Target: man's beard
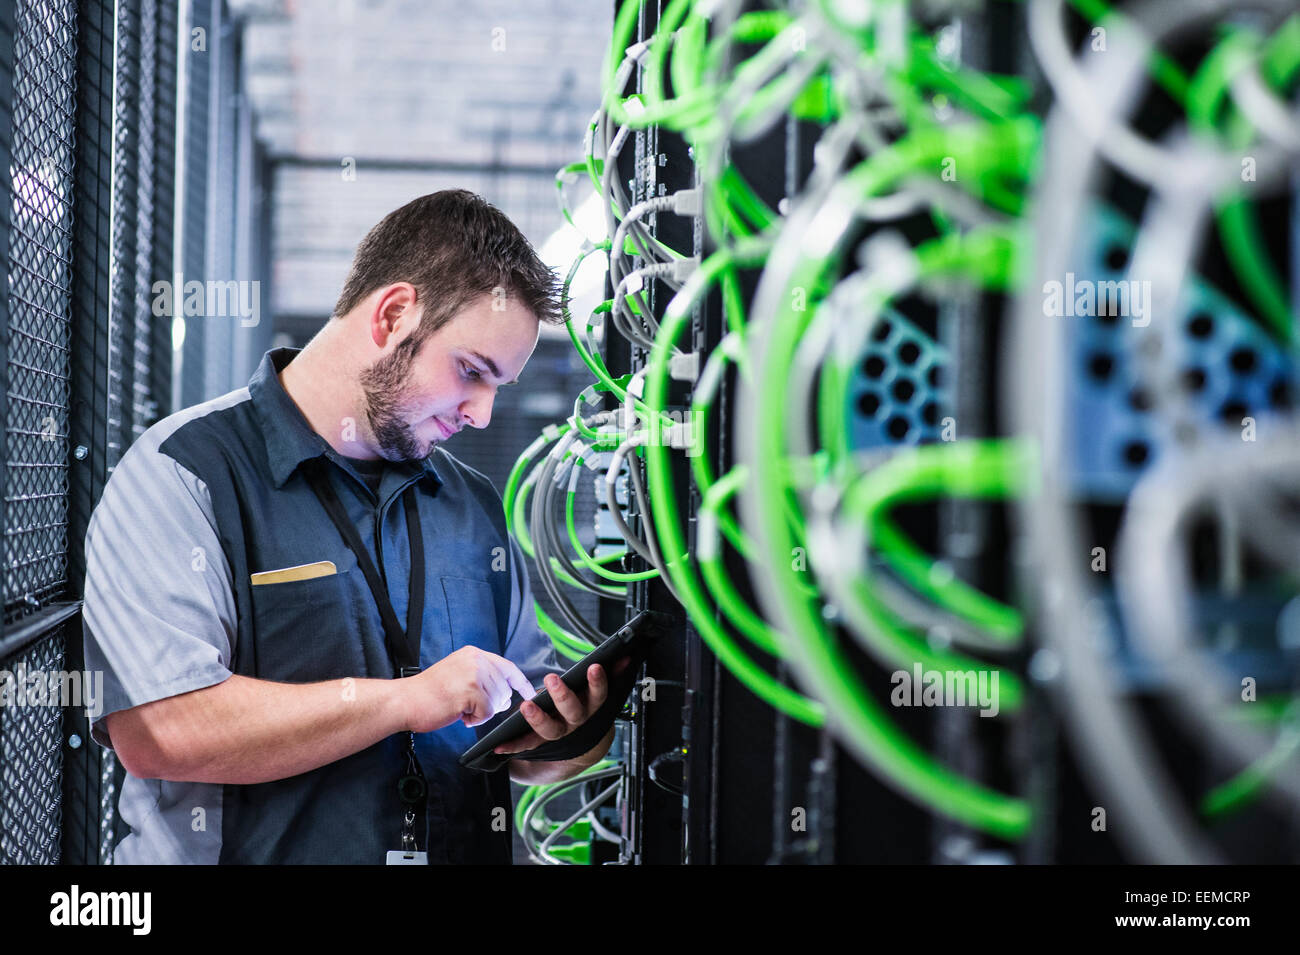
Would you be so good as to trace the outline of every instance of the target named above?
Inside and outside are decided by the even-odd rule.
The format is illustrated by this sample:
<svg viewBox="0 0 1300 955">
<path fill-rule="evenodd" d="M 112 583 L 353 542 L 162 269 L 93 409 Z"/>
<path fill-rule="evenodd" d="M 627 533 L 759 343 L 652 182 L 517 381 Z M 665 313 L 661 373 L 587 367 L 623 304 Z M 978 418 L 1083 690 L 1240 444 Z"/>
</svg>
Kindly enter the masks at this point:
<svg viewBox="0 0 1300 955">
<path fill-rule="evenodd" d="M 423 342 L 415 340 L 417 335 L 409 335 L 389 354 L 361 373 L 358 380 L 364 394 L 366 415 L 382 456 L 388 460 L 411 461 L 423 460 L 432 451 L 433 442 L 423 448 L 400 413 L 407 400 L 406 386 L 411 366 Z"/>
</svg>

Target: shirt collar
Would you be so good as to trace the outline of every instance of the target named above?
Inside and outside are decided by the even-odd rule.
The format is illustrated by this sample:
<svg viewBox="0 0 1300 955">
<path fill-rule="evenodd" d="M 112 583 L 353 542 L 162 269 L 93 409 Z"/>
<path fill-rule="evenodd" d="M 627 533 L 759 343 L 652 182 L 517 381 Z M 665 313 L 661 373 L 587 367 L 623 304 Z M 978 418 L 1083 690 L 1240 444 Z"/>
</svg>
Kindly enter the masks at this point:
<svg viewBox="0 0 1300 955">
<path fill-rule="evenodd" d="M 276 488 L 281 488 L 301 462 L 324 455 L 342 466 L 341 455 L 319 434 L 315 432 L 279 380 L 278 374 L 300 352 L 301 348 L 281 347 L 267 351 L 249 382 L 250 397 L 262 430 L 273 480 Z M 413 475 L 422 473 L 432 478 L 437 485 L 444 483 L 432 463 L 432 455 L 418 462 L 408 461 L 392 466 L 407 470 Z"/>
</svg>

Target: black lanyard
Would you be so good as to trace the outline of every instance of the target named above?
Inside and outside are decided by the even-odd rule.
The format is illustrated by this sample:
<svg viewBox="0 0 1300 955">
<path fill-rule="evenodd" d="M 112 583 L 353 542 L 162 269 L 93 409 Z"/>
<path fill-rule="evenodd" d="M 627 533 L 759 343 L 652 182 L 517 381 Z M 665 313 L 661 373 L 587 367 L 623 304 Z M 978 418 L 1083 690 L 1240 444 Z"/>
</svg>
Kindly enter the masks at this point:
<svg viewBox="0 0 1300 955">
<path fill-rule="evenodd" d="M 421 522 L 418 514 L 416 485 L 412 484 L 403 495 L 410 552 L 409 594 L 406 627 L 403 631 L 391 602 L 386 585 L 376 568 L 357 531 L 329 481 L 327 459 L 323 455 L 308 462 L 304 471 L 310 486 L 355 555 L 378 607 L 385 632 L 388 651 L 398 679 L 420 673 L 419 656 L 425 596 L 425 555 Z M 427 794 L 427 783 L 414 751 L 414 734 L 408 731 L 405 743 L 406 768 L 398 783 L 398 793 L 404 809 L 401 842 L 402 851 L 419 851 L 413 833 L 417 812 L 422 814 Z M 376 515 L 376 548 L 380 547 L 379 524 L 381 515 Z"/>
</svg>

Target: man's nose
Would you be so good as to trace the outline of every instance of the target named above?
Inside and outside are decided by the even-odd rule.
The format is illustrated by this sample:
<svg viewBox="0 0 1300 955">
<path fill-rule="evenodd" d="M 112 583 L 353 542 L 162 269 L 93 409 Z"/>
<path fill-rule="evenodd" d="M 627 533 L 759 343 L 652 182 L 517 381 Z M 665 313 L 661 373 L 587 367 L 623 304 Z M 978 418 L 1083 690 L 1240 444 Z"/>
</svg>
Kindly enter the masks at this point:
<svg viewBox="0 0 1300 955">
<path fill-rule="evenodd" d="M 494 395 L 490 394 L 476 396 L 463 404 L 461 409 L 463 418 L 468 425 L 479 429 L 486 428 L 490 422 Z"/>
</svg>

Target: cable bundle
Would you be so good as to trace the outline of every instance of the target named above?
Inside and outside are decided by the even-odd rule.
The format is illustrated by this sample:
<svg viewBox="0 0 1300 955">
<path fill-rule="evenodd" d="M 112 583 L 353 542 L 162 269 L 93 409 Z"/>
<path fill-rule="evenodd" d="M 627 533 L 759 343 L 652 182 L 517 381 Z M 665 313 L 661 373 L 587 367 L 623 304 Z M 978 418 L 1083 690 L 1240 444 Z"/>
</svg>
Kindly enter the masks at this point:
<svg viewBox="0 0 1300 955">
<path fill-rule="evenodd" d="M 1062 417 L 1067 328 L 1043 313 L 1042 283 L 1067 272 L 1102 167 L 1149 191 L 1128 274 L 1150 277 L 1166 310 L 1195 272 L 1197 252 L 1213 231 L 1260 327 L 1288 350 L 1295 340 L 1287 287 L 1266 253 L 1254 202 L 1295 166 L 1300 137 L 1292 96 L 1300 73 L 1300 17 L 1287 2 L 1137 2 L 1121 15 L 1101 0 L 1072 0 L 1076 21 L 1108 36 L 1107 58 L 1076 56 L 1062 0 L 1025 2 L 1026 37 L 1042 82 L 963 66 L 958 27 L 970 4 L 814 0 L 795 9 L 746 10 L 729 0 L 670 0 L 652 37 L 633 43 L 642 3 L 626 0 L 616 16 L 603 102 L 590 123 L 583 157 L 556 178 L 566 218 L 567 185 L 584 173 L 600 198 L 608 239 L 587 243 L 564 286 L 590 254 L 604 255 L 613 296 L 584 319 L 569 315 L 570 340 L 595 379 L 566 423 L 547 430 L 520 458 L 506 493 L 507 514 L 564 620 L 542 619 L 560 651 L 573 658 L 601 637 L 564 598 L 564 584 L 619 598 L 627 581 L 661 579 L 720 662 L 757 696 L 796 720 L 828 729 L 885 782 L 934 811 L 1003 840 L 1024 839 L 1036 822 L 1030 801 L 957 774 L 904 732 L 861 678 L 856 653 L 883 669 L 997 675 L 1001 720 L 1025 719 L 1028 672 L 1062 674 L 1059 684 L 1096 775 L 1134 820 L 1134 851 L 1159 860 L 1213 859 L 1214 848 L 1173 795 L 1138 719 L 1126 711 L 1095 649 L 1098 617 L 1091 608 Z M 860 448 L 850 440 L 850 382 L 866 348 L 901 303 L 971 301 L 987 294 L 1012 303 L 1006 406 L 1017 436 Z M 1187 580 L 1170 570 L 1182 512 L 1167 505 L 1133 509 L 1121 551 L 1144 571 L 1122 578 L 1127 624 L 1181 680 L 1183 709 L 1246 768 L 1204 797 L 1205 819 L 1245 805 L 1271 783 L 1300 797 L 1300 784 L 1283 768 L 1297 738 L 1275 698 L 1271 736 L 1247 730 L 1195 689 L 1209 684 L 1187 641 Z M 1007 604 L 968 584 L 903 532 L 896 509 L 941 498 L 1020 502 L 1032 558 L 1024 606 Z M 737 150 L 794 120 L 820 128 L 811 173 L 798 192 L 773 210 L 733 160 Z M 634 202 L 619 177 L 618 159 L 636 130 L 652 126 L 682 135 L 697 165 L 695 187 Z M 1279 539 L 1281 502 L 1259 491 L 1261 467 L 1277 483 L 1289 458 L 1282 452 L 1264 462 L 1219 470 L 1204 454 L 1193 461 L 1231 486 L 1233 511 L 1266 545 Z M 1151 414 L 1176 426 L 1194 415 L 1169 366 L 1168 321 L 1139 334 L 1133 364 L 1154 398 Z M 595 559 L 580 544 L 572 505 L 585 466 L 592 474 L 628 549 Z M 737 384 L 730 406 L 737 462 L 720 474 L 703 442 L 729 373 Z M 701 301 L 719 290 L 727 333 L 707 356 L 683 351 L 681 341 Z M 1136 104 L 1152 82 L 1182 113 L 1158 143 L 1131 125 Z M 1191 510 L 1214 486 L 1180 483 L 1177 471 L 1152 469 L 1132 495 L 1138 503 L 1168 494 Z M 597 322 L 648 354 L 636 373 L 613 378 L 592 335 Z M 701 217 L 707 254 L 701 260 L 656 238 L 655 221 L 668 215 Z M 698 501 L 697 552 L 689 553 L 671 456 L 687 451 Z M 748 603 L 726 569 L 730 551 L 745 559 L 759 603 Z M 689 418 L 669 409 L 671 381 L 693 382 Z M 608 564 L 626 557 L 644 560 L 648 571 L 611 571 Z M 673 296 L 658 317 L 650 291 L 656 284 Z M 773 659 L 790 665 L 797 688 L 773 675 Z M 1243 186 L 1242 155 L 1248 152 L 1258 176 Z M 750 310 L 742 290 L 745 275 L 758 275 Z M 606 393 L 618 410 L 587 412 Z M 622 513 L 632 503 L 641 522 L 635 532 Z"/>
</svg>

